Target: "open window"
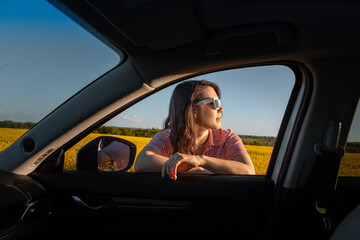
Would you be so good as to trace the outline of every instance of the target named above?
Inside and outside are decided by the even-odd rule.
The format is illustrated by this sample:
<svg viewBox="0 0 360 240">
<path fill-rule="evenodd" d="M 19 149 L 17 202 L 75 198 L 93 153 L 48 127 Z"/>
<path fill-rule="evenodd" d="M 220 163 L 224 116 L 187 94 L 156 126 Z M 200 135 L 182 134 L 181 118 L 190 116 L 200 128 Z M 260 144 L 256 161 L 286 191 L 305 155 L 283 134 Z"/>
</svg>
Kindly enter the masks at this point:
<svg viewBox="0 0 360 240">
<path fill-rule="evenodd" d="M 221 101 L 224 108 L 222 126 L 223 129 L 231 129 L 240 136 L 253 162 L 255 169 L 257 175 L 265 175 L 267 171 L 274 146 L 279 130 L 290 96 L 295 84 L 295 74 L 289 67 L 281 65 L 273 65 L 271 66 L 263 66 L 234 69 L 221 71 L 198 76 L 192 79 L 200 80 L 202 79 L 214 82 L 220 86 L 222 96 Z M 149 142 L 154 135 L 163 129 L 163 123 L 168 113 L 168 109 L 171 95 L 176 85 L 173 85 L 150 96 L 117 116 L 103 125 L 74 146 L 65 153 L 65 159 L 64 170 L 76 170 L 76 153 L 86 143 L 102 135 L 108 135 L 118 137 L 134 143 L 137 147 L 136 155 L 140 152 L 143 147 Z M 128 171 L 134 171 L 133 167 Z"/>
</svg>

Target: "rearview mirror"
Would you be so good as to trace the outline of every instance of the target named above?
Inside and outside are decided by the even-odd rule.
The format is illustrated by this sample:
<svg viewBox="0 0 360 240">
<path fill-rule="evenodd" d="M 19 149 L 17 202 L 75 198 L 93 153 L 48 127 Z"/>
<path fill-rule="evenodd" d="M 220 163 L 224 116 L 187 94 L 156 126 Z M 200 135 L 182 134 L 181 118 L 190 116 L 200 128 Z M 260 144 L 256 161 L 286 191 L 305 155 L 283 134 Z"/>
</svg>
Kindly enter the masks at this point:
<svg viewBox="0 0 360 240">
<path fill-rule="evenodd" d="M 101 136 L 91 141 L 78 150 L 76 158 L 76 162 L 77 170 L 89 170 L 112 171 L 125 171 L 131 168 L 134 162 L 136 151 L 136 145 L 128 141 L 123 139 L 110 136 Z"/>
</svg>

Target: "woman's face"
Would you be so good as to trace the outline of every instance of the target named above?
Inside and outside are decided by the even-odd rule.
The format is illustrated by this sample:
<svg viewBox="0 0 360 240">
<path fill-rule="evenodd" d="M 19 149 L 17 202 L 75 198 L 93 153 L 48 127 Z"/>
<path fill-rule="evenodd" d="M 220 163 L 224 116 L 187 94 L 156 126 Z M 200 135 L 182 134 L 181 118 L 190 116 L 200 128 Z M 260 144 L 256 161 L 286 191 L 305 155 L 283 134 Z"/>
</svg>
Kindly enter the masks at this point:
<svg viewBox="0 0 360 240">
<path fill-rule="evenodd" d="M 218 110 L 217 110 L 212 102 L 207 104 L 196 106 L 196 112 L 195 123 L 201 127 L 208 129 L 217 129 L 221 128 L 221 120 L 222 122 L 221 114 L 224 110 L 221 105 Z M 203 90 L 200 95 L 200 101 L 205 99 L 212 98 L 218 98 L 217 94 L 213 88 L 209 86 L 206 86 Z"/>
</svg>

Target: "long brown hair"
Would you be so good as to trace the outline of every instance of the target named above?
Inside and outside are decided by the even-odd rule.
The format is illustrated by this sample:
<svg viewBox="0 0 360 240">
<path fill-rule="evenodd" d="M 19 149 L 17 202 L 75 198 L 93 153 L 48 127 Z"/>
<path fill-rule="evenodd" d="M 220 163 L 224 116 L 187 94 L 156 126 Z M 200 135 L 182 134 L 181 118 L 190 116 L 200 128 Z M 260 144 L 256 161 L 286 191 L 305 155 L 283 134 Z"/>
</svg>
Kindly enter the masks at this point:
<svg viewBox="0 0 360 240">
<path fill-rule="evenodd" d="M 176 86 L 172 95 L 169 108 L 169 113 L 164 123 L 164 128 L 171 130 L 170 140 L 172 144 L 174 149 L 174 153 L 179 152 L 189 154 L 195 154 L 195 133 L 194 131 L 196 102 L 200 101 L 201 94 L 203 89 L 207 86 L 213 87 L 219 98 L 221 97 L 220 89 L 215 83 L 204 80 L 197 81 L 195 80 L 189 80 L 191 81 L 186 81 Z"/>
</svg>

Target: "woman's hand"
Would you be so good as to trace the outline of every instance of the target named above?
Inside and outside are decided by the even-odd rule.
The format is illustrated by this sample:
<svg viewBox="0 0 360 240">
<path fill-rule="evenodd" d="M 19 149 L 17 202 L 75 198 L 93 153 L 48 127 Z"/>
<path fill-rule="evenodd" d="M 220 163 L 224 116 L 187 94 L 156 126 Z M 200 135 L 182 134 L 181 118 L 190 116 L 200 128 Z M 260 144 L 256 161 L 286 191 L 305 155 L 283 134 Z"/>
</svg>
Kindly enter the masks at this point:
<svg viewBox="0 0 360 240">
<path fill-rule="evenodd" d="M 200 166 L 201 157 L 197 155 L 192 155 L 180 153 L 176 153 L 170 157 L 168 161 L 165 162 L 162 168 L 162 177 L 163 177 L 167 174 L 171 179 L 176 180 L 177 178 L 177 172 L 184 172 L 196 167 Z"/>
</svg>

